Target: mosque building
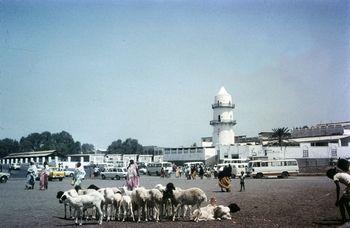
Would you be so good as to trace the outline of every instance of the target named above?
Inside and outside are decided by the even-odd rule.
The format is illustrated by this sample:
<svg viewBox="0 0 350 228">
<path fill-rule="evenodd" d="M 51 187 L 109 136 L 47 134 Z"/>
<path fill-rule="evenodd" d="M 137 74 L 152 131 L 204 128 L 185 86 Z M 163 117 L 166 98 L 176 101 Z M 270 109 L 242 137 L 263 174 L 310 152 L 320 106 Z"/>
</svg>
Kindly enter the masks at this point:
<svg viewBox="0 0 350 228">
<path fill-rule="evenodd" d="M 267 157 L 272 159 L 291 158 L 297 159 L 301 167 L 306 166 L 314 166 L 327 165 L 331 160 L 339 157 L 350 158 L 350 121 L 319 124 L 310 127 L 306 126 L 299 128 L 293 128 L 290 137 L 284 140 L 286 146 L 282 147 L 277 145 L 277 139 L 272 137 L 272 132 L 261 132 L 258 137 L 235 136 L 234 129 L 236 122 L 234 115 L 235 106 L 231 95 L 222 86 L 214 99 L 214 103 L 212 104 L 213 118 L 209 123 L 213 128 L 212 137 L 201 137 L 201 146 L 167 148 L 163 148 L 164 154 L 164 161 L 170 161 L 179 164 L 188 161 L 203 161 L 207 164 L 213 164 L 221 162 L 225 159 L 261 157 Z"/>
</svg>

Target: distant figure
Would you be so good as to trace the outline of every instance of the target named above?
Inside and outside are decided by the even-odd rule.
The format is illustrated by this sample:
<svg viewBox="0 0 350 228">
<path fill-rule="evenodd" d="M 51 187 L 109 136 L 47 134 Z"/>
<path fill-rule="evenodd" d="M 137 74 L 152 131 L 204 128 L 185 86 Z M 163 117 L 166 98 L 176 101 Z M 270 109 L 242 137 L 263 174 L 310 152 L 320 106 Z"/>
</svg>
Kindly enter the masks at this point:
<svg viewBox="0 0 350 228">
<path fill-rule="evenodd" d="M 93 175 L 95 178 L 98 177 L 99 173 L 99 169 L 98 166 L 95 165 L 93 173 Z"/>
<path fill-rule="evenodd" d="M 350 208 L 349 204 L 350 200 L 350 176 L 348 173 L 340 171 L 340 173 L 336 168 L 332 168 L 327 171 L 327 177 L 333 180 L 336 186 L 336 193 L 337 197 L 335 205 L 340 208 L 339 209 L 341 214 L 342 219 L 342 223 L 344 223 L 347 221 L 346 218 L 345 208 L 347 212 L 350 217 Z M 339 183 L 344 184 L 346 187 L 343 192 L 343 195 L 342 195 L 339 200 L 340 192 L 340 188 Z"/>
<path fill-rule="evenodd" d="M 194 181 L 196 179 L 197 171 L 196 167 L 194 166 L 192 166 L 191 169 L 191 176 Z"/>
<path fill-rule="evenodd" d="M 40 174 L 40 190 L 44 190 L 48 189 L 48 178 L 50 171 L 50 169 L 46 160 L 43 165 L 44 166 Z"/>
<path fill-rule="evenodd" d="M 26 190 L 33 189 L 34 189 L 35 181 L 36 178 L 38 174 L 38 171 L 36 166 L 33 161 L 31 161 L 27 171 L 26 178 L 27 176 L 26 180 L 26 184 L 25 188 Z"/>
<path fill-rule="evenodd" d="M 202 166 L 200 166 L 199 169 L 199 176 L 202 180 L 204 175 L 204 170 Z"/>
<path fill-rule="evenodd" d="M 163 178 L 165 177 L 165 172 L 163 167 L 162 166 L 160 173 L 160 177 Z"/>
<path fill-rule="evenodd" d="M 245 192 L 245 178 L 244 171 L 241 171 L 241 176 L 239 177 L 240 181 L 240 193 L 242 190 L 242 188 Z"/>
<path fill-rule="evenodd" d="M 180 177 L 180 167 L 178 167 L 176 168 L 175 177 L 178 178 Z"/>
<path fill-rule="evenodd" d="M 139 176 L 138 167 L 136 163 L 134 163 L 134 160 L 130 160 L 129 166 L 127 168 L 127 175 L 126 182 L 128 189 L 128 190 L 132 190 L 137 187 L 139 186 Z"/>
<path fill-rule="evenodd" d="M 82 180 L 85 178 L 86 173 L 83 167 L 82 167 L 80 162 L 79 161 L 76 165 L 76 167 L 74 171 L 73 179 L 72 184 L 74 187 L 79 186 L 81 187 Z"/>
<path fill-rule="evenodd" d="M 222 192 L 224 192 L 224 189 L 228 192 L 232 191 L 231 190 L 231 178 L 230 180 L 231 174 L 229 169 L 226 165 L 223 170 L 218 173 L 218 183 L 220 187 Z"/>
</svg>

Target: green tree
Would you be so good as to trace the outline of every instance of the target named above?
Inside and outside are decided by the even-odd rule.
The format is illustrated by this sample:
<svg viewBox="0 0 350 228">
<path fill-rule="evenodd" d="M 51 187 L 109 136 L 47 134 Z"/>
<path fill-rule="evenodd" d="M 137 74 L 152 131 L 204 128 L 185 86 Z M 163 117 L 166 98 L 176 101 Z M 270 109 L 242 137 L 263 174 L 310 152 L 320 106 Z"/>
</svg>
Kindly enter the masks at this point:
<svg viewBox="0 0 350 228">
<path fill-rule="evenodd" d="M 141 146 L 136 139 L 128 138 L 123 142 L 122 140 L 118 139 L 117 141 L 113 141 L 108 147 L 107 152 L 109 154 L 142 154 L 143 150 L 142 144 Z"/>
<path fill-rule="evenodd" d="M 19 152 L 20 148 L 18 141 L 12 139 L 6 138 L 1 140 L 0 141 L 0 157 L 4 157 L 11 153 L 15 153 Z"/>
<path fill-rule="evenodd" d="M 277 138 L 278 142 L 278 144 L 281 148 L 282 151 L 282 149 L 283 139 L 288 137 L 292 134 L 290 134 L 290 130 L 286 127 L 281 127 L 283 128 L 276 128 L 272 129 L 273 133 L 272 136 L 273 138 Z"/>
<path fill-rule="evenodd" d="M 95 148 L 93 144 L 84 143 L 81 147 L 83 155 L 84 154 L 93 154 L 95 152 Z"/>
</svg>

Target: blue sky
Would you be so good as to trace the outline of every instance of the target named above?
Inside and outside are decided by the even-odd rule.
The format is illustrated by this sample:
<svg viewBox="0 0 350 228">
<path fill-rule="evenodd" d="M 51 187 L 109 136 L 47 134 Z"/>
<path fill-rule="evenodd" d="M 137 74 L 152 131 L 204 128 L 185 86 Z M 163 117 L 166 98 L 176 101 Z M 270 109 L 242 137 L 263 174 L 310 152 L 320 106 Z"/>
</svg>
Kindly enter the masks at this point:
<svg viewBox="0 0 350 228">
<path fill-rule="evenodd" d="M 236 108 L 234 112 L 237 123 L 235 130 L 236 134 L 254 136 L 261 131 L 267 131 L 277 127 L 291 127 L 336 121 L 350 120 L 349 69 L 350 52 L 349 1 L 29 1 L 10 1 L 2 0 L 0 7 L 0 138 L 7 137 L 17 139 L 30 133 L 46 131 L 55 132 L 66 130 L 83 143 L 92 143 L 98 148 L 104 149 L 115 139 L 137 138 L 142 145 L 175 146 L 187 146 L 205 136 L 211 136 L 212 129 L 209 123 L 212 117 L 211 105 L 221 85 L 232 95 Z"/>
</svg>

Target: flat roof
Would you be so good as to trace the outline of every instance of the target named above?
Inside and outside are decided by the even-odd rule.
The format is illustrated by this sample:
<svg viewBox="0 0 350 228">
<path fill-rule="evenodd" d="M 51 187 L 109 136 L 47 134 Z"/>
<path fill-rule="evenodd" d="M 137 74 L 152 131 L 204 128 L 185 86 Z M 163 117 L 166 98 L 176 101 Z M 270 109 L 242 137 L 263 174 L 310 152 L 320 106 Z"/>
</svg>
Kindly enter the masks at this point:
<svg viewBox="0 0 350 228">
<path fill-rule="evenodd" d="M 4 157 L 5 159 L 10 158 L 17 158 L 34 157 L 43 157 L 48 156 L 53 154 L 56 150 L 49 150 L 45 151 L 38 151 L 24 152 L 16 153 L 12 153 Z"/>
</svg>

